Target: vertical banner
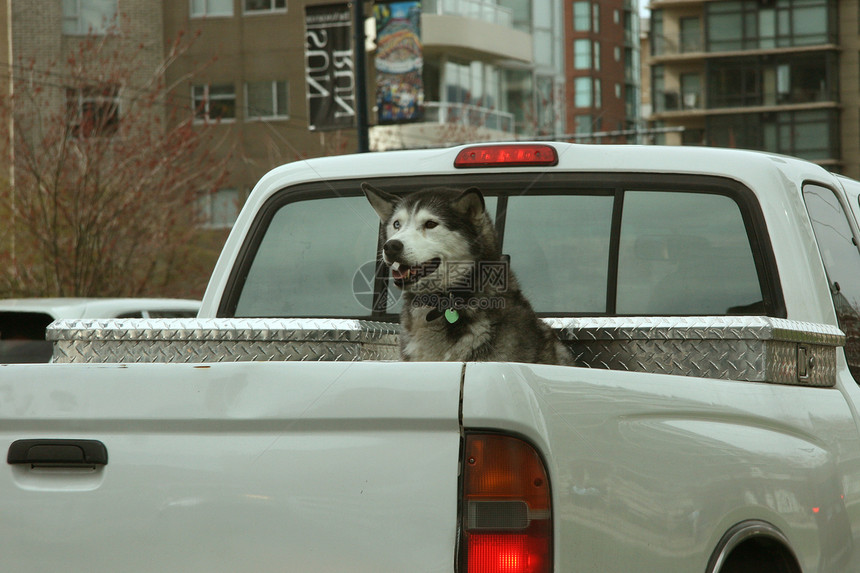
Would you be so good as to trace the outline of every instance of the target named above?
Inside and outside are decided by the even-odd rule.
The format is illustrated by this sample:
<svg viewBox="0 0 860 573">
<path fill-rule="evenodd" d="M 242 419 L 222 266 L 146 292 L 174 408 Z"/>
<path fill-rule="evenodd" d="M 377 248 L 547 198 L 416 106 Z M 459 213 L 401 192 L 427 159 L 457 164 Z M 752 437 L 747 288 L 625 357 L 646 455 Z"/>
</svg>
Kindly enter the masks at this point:
<svg viewBox="0 0 860 573">
<path fill-rule="evenodd" d="M 354 56 L 351 43 L 352 17 L 350 4 L 337 4 L 305 7 L 305 34 L 306 84 L 310 131 L 320 131 L 355 127 L 356 111 Z"/>
<path fill-rule="evenodd" d="M 417 0 L 378 3 L 374 7 L 374 14 L 376 22 L 376 41 L 377 47 L 375 63 L 378 118 L 378 124 L 402 123 L 421 120 L 423 116 L 424 95 L 422 74 L 423 70 L 423 59 L 421 37 L 421 2 Z"/>
</svg>

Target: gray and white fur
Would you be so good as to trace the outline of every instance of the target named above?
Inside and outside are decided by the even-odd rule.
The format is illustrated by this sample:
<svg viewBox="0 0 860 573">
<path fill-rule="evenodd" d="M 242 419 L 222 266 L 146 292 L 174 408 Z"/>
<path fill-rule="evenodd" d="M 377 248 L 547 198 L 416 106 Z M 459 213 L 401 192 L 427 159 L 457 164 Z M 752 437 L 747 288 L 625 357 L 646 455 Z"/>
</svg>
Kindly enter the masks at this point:
<svg viewBox="0 0 860 573">
<path fill-rule="evenodd" d="M 390 267 L 395 284 L 403 290 L 403 308 L 401 314 L 401 358 L 406 361 L 501 361 L 558 364 L 573 364 L 573 357 L 548 326 L 538 319 L 502 255 L 493 224 L 485 209 L 484 197 L 478 189 L 429 188 L 399 197 L 363 183 L 362 190 L 382 221 L 385 240 L 381 258 Z M 487 270 L 493 275 L 489 279 L 480 275 Z"/>
</svg>

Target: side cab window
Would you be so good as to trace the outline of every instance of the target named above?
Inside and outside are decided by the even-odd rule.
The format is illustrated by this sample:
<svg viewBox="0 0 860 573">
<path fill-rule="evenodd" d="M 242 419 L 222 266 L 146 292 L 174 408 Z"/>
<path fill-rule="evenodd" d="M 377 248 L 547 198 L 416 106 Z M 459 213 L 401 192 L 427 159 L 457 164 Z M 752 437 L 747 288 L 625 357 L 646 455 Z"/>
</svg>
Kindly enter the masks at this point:
<svg viewBox="0 0 860 573">
<path fill-rule="evenodd" d="M 839 326 L 846 335 L 845 353 L 849 368 L 854 379 L 860 381 L 860 251 L 852 230 L 845 208 L 835 193 L 830 189 L 812 184 L 806 184 L 803 191 L 804 198 L 827 275 Z"/>
</svg>

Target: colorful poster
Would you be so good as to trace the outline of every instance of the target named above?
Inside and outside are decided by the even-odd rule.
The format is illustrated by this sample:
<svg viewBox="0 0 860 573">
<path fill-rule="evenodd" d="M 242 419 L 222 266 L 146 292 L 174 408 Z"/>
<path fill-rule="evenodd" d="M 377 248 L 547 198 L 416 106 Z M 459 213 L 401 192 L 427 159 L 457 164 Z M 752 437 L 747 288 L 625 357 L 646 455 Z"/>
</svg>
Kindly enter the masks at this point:
<svg viewBox="0 0 860 573">
<path fill-rule="evenodd" d="M 351 128 L 356 126 L 356 106 L 354 60 L 351 38 L 352 32 L 352 13 L 349 3 L 305 7 L 305 31 L 306 83 L 310 131 L 316 131 Z"/>
<path fill-rule="evenodd" d="M 389 124 L 422 120 L 423 114 L 424 95 L 422 74 L 423 70 L 423 59 L 421 39 L 421 1 L 395 1 L 376 4 L 373 9 L 376 22 L 376 40 L 377 48 L 375 61 L 376 77 L 376 95 L 379 124 Z"/>
</svg>

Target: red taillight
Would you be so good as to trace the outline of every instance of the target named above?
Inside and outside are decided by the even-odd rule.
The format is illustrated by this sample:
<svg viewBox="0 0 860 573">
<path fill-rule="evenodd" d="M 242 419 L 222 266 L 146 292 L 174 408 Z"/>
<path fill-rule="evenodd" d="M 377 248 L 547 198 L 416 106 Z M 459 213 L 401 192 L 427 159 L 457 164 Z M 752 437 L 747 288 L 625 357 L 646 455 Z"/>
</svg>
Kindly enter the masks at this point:
<svg viewBox="0 0 860 573">
<path fill-rule="evenodd" d="M 459 569 L 462 573 L 548 573 L 552 567 L 552 529 L 550 489 L 544 464 L 534 448 L 523 440 L 507 436 L 491 434 L 466 434 L 463 467 L 461 534 Z"/>
<path fill-rule="evenodd" d="M 549 547 L 545 540 L 535 539 L 526 535 L 508 534 L 472 534 L 470 538 L 467 568 L 468 573 L 532 573 L 540 571 L 548 571 L 545 555 Z"/>
<path fill-rule="evenodd" d="M 489 144 L 467 147 L 460 151 L 454 161 L 454 166 L 458 168 L 485 167 L 525 166 L 552 166 L 558 164 L 558 156 L 554 147 L 546 144 Z"/>
</svg>

